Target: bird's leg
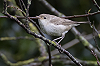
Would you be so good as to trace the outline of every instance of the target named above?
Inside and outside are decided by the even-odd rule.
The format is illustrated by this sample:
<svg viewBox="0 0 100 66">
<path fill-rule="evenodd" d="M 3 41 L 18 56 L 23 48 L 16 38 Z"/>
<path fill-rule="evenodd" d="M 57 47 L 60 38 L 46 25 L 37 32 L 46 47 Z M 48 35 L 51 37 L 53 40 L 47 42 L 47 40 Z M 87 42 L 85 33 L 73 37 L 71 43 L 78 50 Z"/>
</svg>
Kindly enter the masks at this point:
<svg viewBox="0 0 100 66">
<path fill-rule="evenodd" d="M 64 39 L 65 35 L 65 33 L 62 33 L 61 39 L 59 40 L 58 44 Z"/>
<path fill-rule="evenodd" d="M 55 41 L 62 38 L 63 37 L 60 37 L 53 40 L 54 41 Z"/>
<path fill-rule="evenodd" d="M 56 43 L 59 48 L 61 48 L 61 44 L 60 46 L 59 44 L 63 39 L 65 36 L 65 34 L 69 31 L 64 31 L 66 32 L 63 32 L 61 37 L 55 39 L 52 41 L 56 42 Z M 61 53 L 63 52 L 61 50 L 57 50 Z M 57 42 L 55 41 L 57 40 L 60 39 L 59 42 Z"/>
<path fill-rule="evenodd" d="M 59 37 L 53 40 L 56 44 L 57 45 L 61 46 L 58 44 L 62 41 L 60 40 L 60 42 L 57 42 L 55 41 L 63 38 L 61 37 L 63 36 Z"/>
<path fill-rule="evenodd" d="M 69 31 L 64 31 L 66 32 L 63 32 L 61 37 L 55 39 L 52 41 L 55 41 L 59 39 L 60 39 L 59 42 L 56 43 L 58 44 L 62 41 L 65 36 L 65 34 Z"/>
</svg>

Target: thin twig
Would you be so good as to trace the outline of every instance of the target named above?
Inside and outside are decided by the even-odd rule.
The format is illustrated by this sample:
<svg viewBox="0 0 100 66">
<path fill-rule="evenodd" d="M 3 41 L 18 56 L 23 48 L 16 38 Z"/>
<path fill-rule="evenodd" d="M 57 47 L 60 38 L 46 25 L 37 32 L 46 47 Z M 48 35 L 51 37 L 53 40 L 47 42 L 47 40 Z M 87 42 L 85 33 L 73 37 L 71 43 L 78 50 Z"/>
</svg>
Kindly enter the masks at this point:
<svg viewBox="0 0 100 66">
<path fill-rule="evenodd" d="M 28 19 L 29 15 L 29 8 L 31 4 L 31 1 L 33 0 L 26 0 L 28 1 L 27 4 L 27 9 L 25 9 L 26 13 L 26 17 L 25 15 L 26 19 L 26 27 L 29 28 L 29 23 Z"/>
<path fill-rule="evenodd" d="M 25 7 L 22 9 L 26 9 L 26 7 L 23 1 L 24 0 L 19 1 L 23 4 L 19 5 Z"/>
<path fill-rule="evenodd" d="M 26 7 L 23 1 L 24 0 L 19 0 L 21 8 L 23 12 L 22 13 L 25 17 L 26 15 L 26 13 L 23 13 L 25 8 L 26 11 Z M 22 3 L 22 4 L 21 5 L 21 3 Z"/>
<path fill-rule="evenodd" d="M 24 11 L 23 6 L 22 4 L 21 6 L 21 1 L 19 0 L 19 3 L 22 11 Z"/>
<path fill-rule="evenodd" d="M 100 49 L 97 43 L 94 35 L 94 30 L 99 36 L 99 33 L 95 27 L 94 25 L 94 21 L 93 23 L 93 27 L 91 24 L 91 23 L 89 23 L 90 27 L 93 28 L 93 33 L 92 33 L 94 41 L 95 41 L 96 46 L 99 51 Z M 87 18 L 89 22 L 90 22 L 90 20 L 88 15 Z"/>
<path fill-rule="evenodd" d="M 67 19 L 70 18 L 76 18 L 83 17 L 92 16 L 100 13 L 100 11 L 96 11 L 98 12 L 95 12 L 87 14 L 80 15 L 68 16 L 64 16 L 60 18 L 63 18 Z M 16 17 L 21 19 L 25 19 L 25 17 L 21 16 L 16 16 Z M 34 19 L 39 19 L 36 17 L 29 17 L 27 18 Z M 0 18 L 9 18 L 6 16 L 0 16 Z"/>
<path fill-rule="evenodd" d="M 21 16 L 15 16 L 19 19 L 25 19 L 25 17 Z M 36 17 L 27 17 L 30 19 L 39 19 Z M 0 16 L 0 18 L 9 18 L 6 16 Z"/>
<path fill-rule="evenodd" d="M 100 49 L 96 41 L 96 39 L 94 35 L 94 30 L 99 36 L 99 34 L 94 25 L 94 20 L 93 22 L 93 38 L 95 43 L 98 50 L 100 51 Z"/>
<path fill-rule="evenodd" d="M 95 0 L 92 0 L 94 4 L 98 9 L 100 12 L 100 7 L 99 6 Z"/>
<path fill-rule="evenodd" d="M 97 62 L 98 66 L 100 66 L 100 63 L 97 56 L 92 49 L 91 52 L 95 57 L 97 60 Z"/>
</svg>

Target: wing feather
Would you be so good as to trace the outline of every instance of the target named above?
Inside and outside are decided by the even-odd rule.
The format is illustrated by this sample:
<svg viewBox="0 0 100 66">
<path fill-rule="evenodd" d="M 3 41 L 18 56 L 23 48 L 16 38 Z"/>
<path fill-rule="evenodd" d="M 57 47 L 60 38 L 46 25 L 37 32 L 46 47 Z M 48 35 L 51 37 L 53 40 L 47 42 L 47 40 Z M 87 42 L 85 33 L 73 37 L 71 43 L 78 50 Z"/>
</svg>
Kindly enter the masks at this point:
<svg viewBox="0 0 100 66">
<path fill-rule="evenodd" d="M 66 25 L 77 24 L 75 22 L 70 20 L 57 17 L 52 19 L 51 18 L 50 22 L 55 24 L 58 25 Z"/>
</svg>

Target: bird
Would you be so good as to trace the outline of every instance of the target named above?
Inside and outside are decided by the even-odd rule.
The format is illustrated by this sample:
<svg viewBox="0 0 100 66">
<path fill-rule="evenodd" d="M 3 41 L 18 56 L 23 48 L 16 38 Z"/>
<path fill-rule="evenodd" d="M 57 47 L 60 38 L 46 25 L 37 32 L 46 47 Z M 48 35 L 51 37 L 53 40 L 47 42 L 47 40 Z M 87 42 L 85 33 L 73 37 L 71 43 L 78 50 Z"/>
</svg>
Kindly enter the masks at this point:
<svg viewBox="0 0 100 66">
<path fill-rule="evenodd" d="M 44 33 L 48 35 L 55 36 L 61 36 L 57 38 L 52 41 L 55 41 L 59 39 L 58 43 L 57 41 L 58 44 L 62 41 L 65 36 L 65 35 L 72 27 L 80 25 L 82 23 L 90 23 L 85 21 L 80 22 L 74 21 L 67 19 L 61 18 L 57 16 L 48 14 L 40 14 L 39 16 L 35 16 L 39 19 L 38 20 L 40 28 L 42 31 Z"/>
</svg>

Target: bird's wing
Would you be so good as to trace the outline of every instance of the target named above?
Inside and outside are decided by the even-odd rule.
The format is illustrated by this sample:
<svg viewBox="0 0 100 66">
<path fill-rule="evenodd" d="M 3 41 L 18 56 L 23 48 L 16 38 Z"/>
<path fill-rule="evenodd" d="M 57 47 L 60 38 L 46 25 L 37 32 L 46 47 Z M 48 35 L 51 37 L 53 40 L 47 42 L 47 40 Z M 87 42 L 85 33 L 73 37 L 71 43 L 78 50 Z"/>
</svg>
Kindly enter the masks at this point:
<svg viewBox="0 0 100 66">
<path fill-rule="evenodd" d="M 67 19 L 59 18 L 54 18 L 49 21 L 52 23 L 53 23 L 57 25 L 66 25 L 77 24 L 75 22 Z"/>
<path fill-rule="evenodd" d="M 59 17 L 56 17 L 52 19 L 51 18 L 50 22 L 55 24 L 58 25 L 72 25 L 73 24 L 78 25 L 82 23 L 89 23 L 91 22 L 84 21 L 80 22 L 74 21 L 72 21 L 68 19 L 64 19 Z"/>
</svg>

